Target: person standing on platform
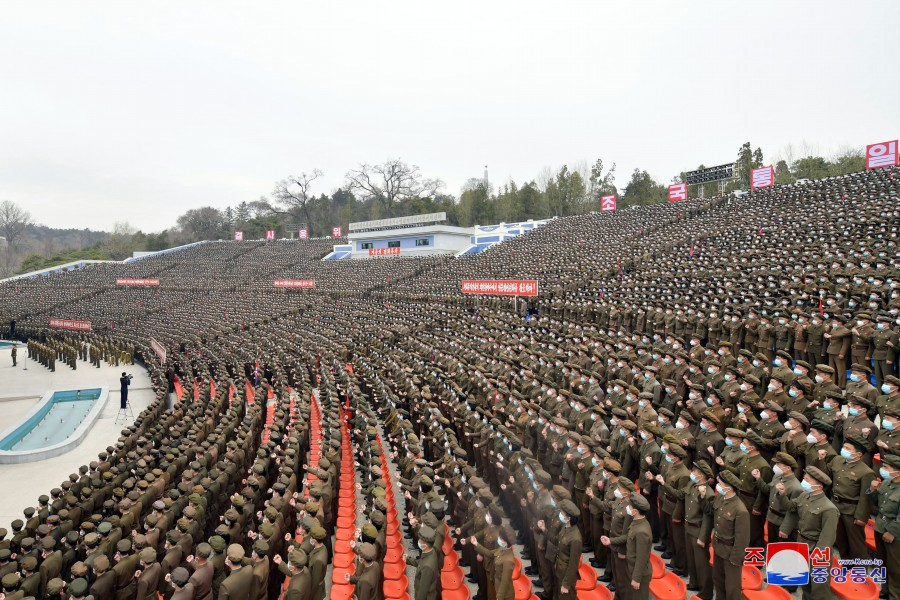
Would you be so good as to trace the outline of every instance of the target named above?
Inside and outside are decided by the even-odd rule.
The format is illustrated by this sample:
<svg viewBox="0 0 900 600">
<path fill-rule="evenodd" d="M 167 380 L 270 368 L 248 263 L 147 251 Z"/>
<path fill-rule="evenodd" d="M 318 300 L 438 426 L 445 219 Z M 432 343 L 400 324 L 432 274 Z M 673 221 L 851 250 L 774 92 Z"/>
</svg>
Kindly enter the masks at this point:
<svg viewBox="0 0 900 600">
<path fill-rule="evenodd" d="M 17 366 L 17 346 L 13 345 L 11 350 L 12 366 L 15 367 Z"/>
</svg>

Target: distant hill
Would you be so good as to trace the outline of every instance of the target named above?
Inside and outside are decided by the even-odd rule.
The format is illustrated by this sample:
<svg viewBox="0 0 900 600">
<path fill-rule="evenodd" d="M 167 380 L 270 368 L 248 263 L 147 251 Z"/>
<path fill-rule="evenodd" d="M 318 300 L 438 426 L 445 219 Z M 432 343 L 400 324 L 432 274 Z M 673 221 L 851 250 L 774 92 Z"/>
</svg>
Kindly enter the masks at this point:
<svg viewBox="0 0 900 600">
<path fill-rule="evenodd" d="M 110 233 L 85 229 L 60 229 L 31 224 L 27 227 L 13 252 L 4 254 L 4 260 L 0 262 L 0 276 L 7 276 L 22 271 L 23 267 L 28 271 L 81 258 L 91 258 L 92 256 L 77 256 L 77 254 L 95 254 L 87 249 L 96 249 L 98 245 L 110 237 Z M 27 265 L 22 264 L 27 260 Z"/>
</svg>

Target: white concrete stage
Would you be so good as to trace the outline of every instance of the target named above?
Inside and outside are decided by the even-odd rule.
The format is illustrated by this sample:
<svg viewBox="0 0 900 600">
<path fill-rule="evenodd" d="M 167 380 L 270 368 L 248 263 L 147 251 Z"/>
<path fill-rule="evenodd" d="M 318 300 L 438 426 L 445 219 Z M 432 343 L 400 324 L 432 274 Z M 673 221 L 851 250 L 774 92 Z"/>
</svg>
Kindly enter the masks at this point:
<svg viewBox="0 0 900 600">
<path fill-rule="evenodd" d="M 79 360 L 74 371 L 60 361 L 56 362 L 56 371 L 52 372 L 35 362 L 27 359 L 27 349 L 20 343 L 17 355 L 18 367 L 12 367 L 11 347 L 0 347 L 0 432 L 15 424 L 38 403 L 43 394 L 50 390 L 65 390 L 93 388 L 106 386 L 111 390 L 106 404 L 97 420 L 80 445 L 65 454 L 49 459 L 32 463 L 0 465 L 0 527 L 9 529 L 9 523 L 18 518 L 23 518 L 22 510 L 28 506 L 37 506 L 39 496 L 58 486 L 81 466 L 98 459 L 98 453 L 117 442 L 121 430 L 133 422 L 115 424 L 119 406 L 120 388 L 119 379 L 123 370 L 134 376 L 129 392 L 129 398 L 135 417 L 155 399 L 148 374 L 142 367 L 135 365 L 108 367 L 104 361 L 99 369 Z"/>
</svg>

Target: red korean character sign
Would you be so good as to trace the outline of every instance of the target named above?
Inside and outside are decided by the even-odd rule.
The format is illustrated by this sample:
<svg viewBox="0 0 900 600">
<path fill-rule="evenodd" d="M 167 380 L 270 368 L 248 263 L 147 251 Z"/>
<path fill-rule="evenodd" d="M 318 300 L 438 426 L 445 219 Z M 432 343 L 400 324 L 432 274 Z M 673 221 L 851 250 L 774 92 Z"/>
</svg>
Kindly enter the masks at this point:
<svg viewBox="0 0 900 600">
<path fill-rule="evenodd" d="M 267 230 L 265 236 L 266 234 L 266 240 L 269 241 L 275 240 L 275 231 L 273 230 Z"/>
<path fill-rule="evenodd" d="M 300 229 L 298 232 L 298 239 L 307 239 L 308 237 L 308 229 Z"/>
<path fill-rule="evenodd" d="M 243 232 L 239 231 L 235 231 L 234 236 L 234 240 L 237 241 L 242 241 L 243 239 Z"/>
<path fill-rule="evenodd" d="M 866 147 L 866 169 L 868 170 L 885 167 L 889 167 L 898 165 L 898 139 L 893 141 L 871 144 Z"/>
<path fill-rule="evenodd" d="M 756 189 L 770 187 L 774 185 L 774 168 L 770 164 L 770 166 L 758 168 L 751 171 L 751 189 Z"/>
<path fill-rule="evenodd" d="M 683 201 L 687 200 L 687 183 L 680 183 L 668 186 L 668 198 L 670 202 L 676 202 Z"/>
<path fill-rule="evenodd" d="M 601 197 L 601 211 L 615 211 L 616 209 L 617 198 L 616 195 L 607 195 Z"/>
<path fill-rule="evenodd" d="M 340 227 L 333 227 L 332 232 L 332 237 L 335 238 L 340 238 L 342 235 L 342 228 Z"/>
</svg>

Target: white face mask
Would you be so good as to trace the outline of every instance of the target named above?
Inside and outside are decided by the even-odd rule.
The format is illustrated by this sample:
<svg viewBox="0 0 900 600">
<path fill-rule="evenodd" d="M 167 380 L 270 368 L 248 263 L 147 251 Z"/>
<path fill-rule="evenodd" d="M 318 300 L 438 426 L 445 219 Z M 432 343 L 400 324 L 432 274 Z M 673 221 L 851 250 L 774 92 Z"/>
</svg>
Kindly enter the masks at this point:
<svg viewBox="0 0 900 600">
<path fill-rule="evenodd" d="M 631 506 L 629 504 L 625 509 L 628 515 L 633 517 L 633 510 Z"/>
</svg>

